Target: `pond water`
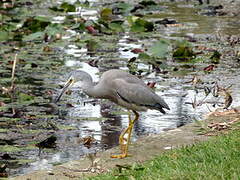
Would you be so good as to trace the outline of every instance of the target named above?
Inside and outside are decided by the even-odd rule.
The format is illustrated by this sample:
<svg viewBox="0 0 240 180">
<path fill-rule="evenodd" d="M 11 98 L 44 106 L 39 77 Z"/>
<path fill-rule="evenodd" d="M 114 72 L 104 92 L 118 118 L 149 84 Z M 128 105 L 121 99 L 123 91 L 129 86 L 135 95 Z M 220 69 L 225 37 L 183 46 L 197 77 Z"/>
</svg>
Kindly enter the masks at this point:
<svg viewBox="0 0 240 180">
<path fill-rule="evenodd" d="M 6 153 L 15 159 L 9 161 L 7 170 L 10 176 L 28 173 L 34 170 L 48 169 L 57 164 L 72 160 L 79 159 L 88 153 L 100 151 L 117 146 L 120 132 L 128 126 L 128 111 L 106 100 L 95 100 L 88 97 L 80 91 L 77 84 L 71 88 L 71 93 L 65 95 L 57 105 L 52 103 L 49 99 L 53 99 L 61 90 L 59 85 L 63 85 L 72 71 L 79 69 L 83 70 L 92 75 L 94 81 L 98 81 L 101 74 L 108 69 L 117 68 L 129 71 L 128 62 L 131 58 L 138 57 L 138 54 L 132 52 L 131 49 L 146 49 L 157 39 L 163 37 L 171 41 L 188 37 L 196 39 L 195 46 L 219 49 L 222 53 L 226 52 L 221 58 L 220 62 L 214 70 L 208 73 L 202 70 L 209 65 L 209 62 L 198 62 L 186 68 L 183 63 L 174 62 L 169 56 L 166 61 L 166 73 L 154 71 L 151 65 L 140 61 L 134 64 L 137 68 L 145 82 L 156 82 L 155 90 L 167 103 L 171 109 L 164 115 L 157 111 L 151 110 L 140 114 L 140 118 L 135 124 L 131 140 L 135 141 L 141 136 L 155 134 L 182 126 L 188 123 L 203 119 L 203 115 L 218 108 L 224 107 L 224 96 L 215 97 L 211 94 L 206 95 L 206 87 L 212 90 L 217 82 L 220 87 L 226 88 L 230 86 L 231 95 L 233 99 L 231 107 L 240 106 L 239 83 L 240 74 L 238 70 L 239 64 L 229 53 L 234 49 L 222 39 L 225 35 L 235 35 L 239 33 L 239 19 L 226 16 L 206 16 L 196 12 L 198 7 L 190 3 L 162 3 L 162 9 L 158 13 L 154 11 L 145 16 L 154 21 L 165 18 L 173 19 L 177 22 L 175 26 L 157 26 L 157 31 L 153 33 L 147 33 L 143 35 L 127 32 L 112 36 L 102 35 L 101 50 L 96 53 L 90 53 L 88 48 L 79 44 L 74 38 L 85 38 L 86 34 L 81 34 L 69 29 L 62 38 L 66 42 L 53 47 L 55 52 L 46 53 L 38 51 L 39 47 L 27 45 L 22 48 L 26 52 L 20 57 L 30 57 L 34 63 L 38 63 L 47 56 L 43 66 L 56 66 L 56 67 L 34 72 L 30 70 L 23 73 L 18 68 L 16 74 L 29 80 L 21 83 L 21 89 L 25 89 L 36 96 L 46 96 L 49 101 L 41 100 L 34 104 L 26 105 L 22 108 L 27 116 L 33 116 L 35 121 L 42 121 L 39 126 L 38 122 L 31 122 L 27 125 L 29 132 L 21 133 L 26 126 L 19 127 L 17 131 L 15 126 L 11 132 L 1 131 L 1 139 L 12 137 L 14 144 L 27 145 L 31 138 L 37 141 L 41 140 L 40 136 L 57 135 L 57 149 L 43 149 L 39 157 L 38 148 L 31 148 L 24 151 L 11 152 L 1 152 L 1 158 Z M 89 1 L 93 4 L 90 9 L 79 8 L 73 15 L 78 15 L 89 20 L 95 21 L 98 17 L 99 7 L 104 2 Z M 86 147 L 79 140 L 90 135 L 96 140 L 90 149 Z M 65 16 L 56 16 L 53 22 L 61 24 L 64 20 Z M 193 77 L 197 77 L 202 81 L 195 87 L 192 82 Z M 51 123 L 58 125 L 58 131 L 48 127 Z M 25 163 L 16 162 L 16 159 L 26 159 L 31 161 Z M 194 101 L 203 103 L 195 108 L 193 106 Z M 46 131 L 39 132 L 39 127 L 46 127 Z M 30 138 L 30 130 L 35 132 Z M 19 138 L 14 139 L 14 132 Z M 6 128 L 11 126 L 3 123 Z M 1 160 L 4 164 L 7 160 Z"/>
</svg>

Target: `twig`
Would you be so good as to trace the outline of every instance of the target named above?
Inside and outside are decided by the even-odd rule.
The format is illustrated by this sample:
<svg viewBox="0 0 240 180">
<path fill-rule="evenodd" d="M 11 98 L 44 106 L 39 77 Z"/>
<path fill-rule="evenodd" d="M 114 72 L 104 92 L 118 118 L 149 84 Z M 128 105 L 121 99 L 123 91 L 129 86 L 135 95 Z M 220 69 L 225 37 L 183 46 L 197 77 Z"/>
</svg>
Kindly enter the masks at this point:
<svg viewBox="0 0 240 180">
<path fill-rule="evenodd" d="M 11 82 L 11 89 L 10 87 L 11 91 L 14 87 L 14 82 L 15 78 L 14 80 L 16 66 L 17 60 L 17 55 L 18 55 L 16 52 L 15 57 L 13 63 L 12 71 Z"/>
<path fill-rule="evenodd" d="M 212 111 L 206 103 L 207 109 L 208 107 L 209 112 L 213 112 Z"/>
</svg>

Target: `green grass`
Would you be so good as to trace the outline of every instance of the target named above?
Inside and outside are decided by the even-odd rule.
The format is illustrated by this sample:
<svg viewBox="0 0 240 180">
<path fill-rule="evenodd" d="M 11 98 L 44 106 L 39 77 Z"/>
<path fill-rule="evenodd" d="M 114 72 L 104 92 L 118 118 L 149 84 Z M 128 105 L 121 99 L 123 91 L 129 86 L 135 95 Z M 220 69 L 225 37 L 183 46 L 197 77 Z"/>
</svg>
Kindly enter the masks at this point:
<svg viewBox="0 0 240 180">
<path fill-rule="evenodd" d="M 112 172 L 89 178 L 89 179 L 94 180 L 106 180 L 119 179 L 123 180 L 127 179 L 134 180 L 145 180 L 160 179 L 167 180 L 165 179 L 178 180 L 200 180 L 204 179 L 211 180 L 219 180 L 223 179 L 230 180 L 240 180 L 240 131 L 231 131 L 228 135 L 224 135 L 211 138 L 209 141 L 203 142 L 190 146 L 185 147 L 178 149 L 173 150 L 166 152 L 152 160 L 141 164 L 137 164 L 133 165 L 128 169 L 123 170 L 115 169 Z"/>
</svg>

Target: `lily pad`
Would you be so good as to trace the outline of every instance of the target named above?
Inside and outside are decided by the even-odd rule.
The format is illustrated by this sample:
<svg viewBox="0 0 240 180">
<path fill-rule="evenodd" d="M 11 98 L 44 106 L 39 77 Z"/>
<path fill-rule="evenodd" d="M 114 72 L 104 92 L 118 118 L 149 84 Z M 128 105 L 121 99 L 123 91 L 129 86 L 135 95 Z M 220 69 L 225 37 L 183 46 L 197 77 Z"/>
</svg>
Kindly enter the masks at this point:
<svg viewBox="0 0 240 180">
<path fill-rule="evenodd" d="M 9 39 L 9 33 L 6 31 L 0 31 L 0 42 L 3 41 L 5 41 Z"/>
<path fill-rule="evenodd" d="M 115 32 L 124 32 L 124 28 L 122 27 L 121 23 L 119 23 L 113 22 L 109 24 L 109 28 Z"/>
<path fill-rule="evenodd" d="M 219 53 L 216 49 L 210 58 L 212 63 L 217 64 L 219 63 L 221 57 L 221 53 Z"/>
<path fill-rule="evenodd" d="M 43 39 L 45 33 L 43 32 L 35 32 L 37 33 L 33 33 L 24 37 L 22 40 L 25 41 L 30 41 L 38 39 Z"/>
<path fill-rule="evenodd" d="M 18 152 L 22 151 L 22 148 L 14 146 L 8 145 L 0 145 L 0 152 L 11 152 L 9 153 L 14 152 Z"/>
<path fill-rule="evenodd" d="M 46 27 L 50 24 L 51 24 L 51 19 L 47 17 L 43 16 L 39 16 L 35 17 L 31 17 L 27 19 L 24 23 L 22 27 L 23 28 L 27 30 L 29 30 L 33 33 L 39 32 L 40 31 L 44 31 Z"/>
<path fill-rule="evenodd" d="M 125 2 L 118 2 L 114 4 L 113 9 L 113 14 L 120 14 L 124 15 L 129 14 L 131 10 L 133 7 L 133 5 Z"/>
<path fill-rule="evenodd" d="M 104 21 L 108 21 L 112 20 L 112 9 L 108 8 L 105 8 L 101 10 L 100 15 L 101 19 Z"/>
<path fill-rule="evenodd" d="M 153 23 L 146 20 L 145 19 L 134 16 L 129 16 L 127 19 L 129 24 L 130 24 L 131 29 L 129 29 L 133 32 L 150 32 L 154 30 L 154 25 Z"/>
<path fill-rule="evenodd" d="M 193 60 L 196 56 L 196 54 L 193 50 L 189 43 L 185 41 L 181 42 L 177 42 L 177 46 L 174 51 L 173 54 L 173 58 L 180 61 L 189 61 Z"/>
<path fill-rule="evenodd" d="M 24 103 L 22 102 L 30 101 L 34 100 L 34 96 L 30 96 L 30 95 L 24 93 L 20 93 L 18 96 L 18 99 L 19 103 Z"/>
<path fill-rule="evenodd" d="M 169 42 L 165 40 L 161 40 L 159 41 L 158 41 L 151 46 L 148 51 L 150 54 L 156 57 L 163 58 L 165 58 L 168 52 Z"/>
</svg>

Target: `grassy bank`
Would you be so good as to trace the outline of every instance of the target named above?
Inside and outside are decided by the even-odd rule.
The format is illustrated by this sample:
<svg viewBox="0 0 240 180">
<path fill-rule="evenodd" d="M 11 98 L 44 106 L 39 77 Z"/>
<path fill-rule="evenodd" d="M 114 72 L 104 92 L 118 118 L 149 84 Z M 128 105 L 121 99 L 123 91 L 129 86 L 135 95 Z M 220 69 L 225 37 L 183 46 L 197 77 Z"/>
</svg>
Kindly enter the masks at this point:
<svg viewBox="0 0 240 180">
<path fill-rule="evenodd" d="M 150 161 L 146 162 L 142 164 L 136 164 L 129 167 L 119 167 L 114 170 L 110 173 L 105 174 L 89 178 L 89 179 L 94 180 L 110 179 L 108 180 L 117 179 L 125 179 L 138 180 L 142 179 L 146 180 L 153 179 L 206 179 L 216 180 L 223 179 L 240 180 L 240 131 L 235 130 L 235 131 L 230 132 L 226 135 L 219 136 L 211 138 L 209 141 L 186 147 L 169 151 L 161 155 Z"/>
</svg>

